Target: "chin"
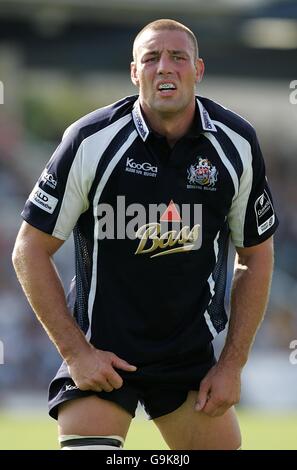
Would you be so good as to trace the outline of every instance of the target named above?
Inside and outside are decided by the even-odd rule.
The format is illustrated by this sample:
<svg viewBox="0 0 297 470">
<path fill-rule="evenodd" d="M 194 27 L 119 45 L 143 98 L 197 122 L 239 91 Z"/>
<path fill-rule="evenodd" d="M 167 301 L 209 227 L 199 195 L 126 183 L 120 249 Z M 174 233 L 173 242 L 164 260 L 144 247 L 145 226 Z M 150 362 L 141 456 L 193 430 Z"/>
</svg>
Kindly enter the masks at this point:
<svg viewBox="0 0 297 470">
<path fill-rule="evenodd" d="M 165 113 L 174 113 L 179 112 L 182 108 L 182 106 L 177 104 L 178 103 L 171 102 L 170 103 L 168 99 L 168 102 L 164 102 L 156 104 L 157 105 L 153 108 L 158 112 Z"/>
</svg>

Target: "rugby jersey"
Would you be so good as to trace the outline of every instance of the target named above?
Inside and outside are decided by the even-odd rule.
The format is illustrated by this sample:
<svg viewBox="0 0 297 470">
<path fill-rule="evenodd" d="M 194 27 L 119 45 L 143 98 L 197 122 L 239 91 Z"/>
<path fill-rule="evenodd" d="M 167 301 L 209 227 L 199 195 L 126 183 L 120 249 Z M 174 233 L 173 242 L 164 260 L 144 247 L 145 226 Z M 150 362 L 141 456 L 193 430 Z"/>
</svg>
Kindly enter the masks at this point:
<svg viewBox="0 0 297 470">
<path fill-rule="evenodd" d="M 64 241 L 74 232 L 76 277 L 71 289 L 71 308 L 78 323 L 89 341 L 100 349 L 112 351 L 128 361 L 139 366 L 172 360 L 177 364 L 180 359 L 196 353 L 226 326 L 227 318 L 224 303 L 229 236 L 236 247 L 248 247 L 261 243 L 273 234 L 278 224 L 265 174 L 265 165 L 254 129 L 245 119 L 205 97 L 196 97 L 196 114 L 190 131 L 170 148 L 165 138 L 151 129 L 140 107 L 138 96 L 129 96 L 111 105 L 97 110 L 80 119 L 68 128 L 26 202 L 22 215 L 29 224 Z"/>
</svg>

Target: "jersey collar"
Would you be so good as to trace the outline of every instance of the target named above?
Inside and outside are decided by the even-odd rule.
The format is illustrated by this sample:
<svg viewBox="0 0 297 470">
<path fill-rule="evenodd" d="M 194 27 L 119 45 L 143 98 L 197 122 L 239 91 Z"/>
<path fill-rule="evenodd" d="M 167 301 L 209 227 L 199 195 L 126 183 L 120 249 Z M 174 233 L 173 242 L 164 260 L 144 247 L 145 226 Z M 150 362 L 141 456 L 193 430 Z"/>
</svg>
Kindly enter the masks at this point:
<svg viewBox="0 0 297 470">
<path fill-rule="evenodd" d="M 197 96 L 196 100 L 199 113 L 196 112 L 195 120 L 198 118 L 197 127 L 197 131 L 195 132 L 194 125 L 196 128 L 195 123 L 191 128 L 191 134 L 196 133 L 194 134 L 199 135 L 202 131 L 213 132 L 217 132 L 216 128 L 213 122 L 210 117 L 208 112 L 202 103 Z M 134 104 L 133 108 L 132 113 L 133 120 L 138 133 L 144 142 L 148 138 L 149 134 L 153 132 L 149 127 L 144 118 L 139 101 L 139 99 L 137 99 Z"/>
<path fill-rule="evenodd" d="M 150 131 L 143 116 L 139 101 L 139 99 L 137 99 L 134 104 L 132 112 L 132 116 L 134 121 L 135 126 L 139 134 L 143 141 L 146 141 L 147 138 L 150 132 Z"/>
<path fill-rule="evenodd" d="M 216 128 L 213 122 L 210 117 L 208 112 L 198 97 L 196 97 L 196 101 L 198 105 L 198 110 L 199 108 L 201 122 L 202 128 L 204 131 L 213 132 L 217 132 Z"/>
</svg>

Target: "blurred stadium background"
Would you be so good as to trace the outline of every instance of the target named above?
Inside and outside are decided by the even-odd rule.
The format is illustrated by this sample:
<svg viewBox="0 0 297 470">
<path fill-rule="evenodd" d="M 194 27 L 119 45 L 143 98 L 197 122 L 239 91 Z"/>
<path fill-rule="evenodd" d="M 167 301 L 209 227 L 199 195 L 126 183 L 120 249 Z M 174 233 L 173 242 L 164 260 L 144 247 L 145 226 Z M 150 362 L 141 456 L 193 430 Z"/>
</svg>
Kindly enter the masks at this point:
<svg viewBox="0 0 297 470">
<path fill-rule="evenodd" d="M 3 85 L 4 96 L 0 98 L 0 339 L 4 347 L 4 363 L 0 365 L 0 448 L 56 448 L 55 425 L 46 416 L 46 389 L 60 359 L 31 312 L 17 283 L 11 264 L 11 252 L 20 221 L 20 212 L 27 196 L 66 127 L 82 115 L 136 91 L 129 81 L 129 65 L 133 38 L 145 23 L 158 18 L 173 18 L 187 24 L 198 36 L 201 54 L 206 64 L 206 75 L 198 92 L 220 102 L 246 117 L 256 127 L 265 157 L 268 175 L 280 221 L 280 227 L 275 237 L 276 265 L 270 301 L 265 321 L 259 333 L 248 365 L 244 373 L 240 416 L 244 434 L 245 448 L 257 449 L 278 448 L 297 449 L 297 365 L 290 362 L 290 343 L 297 338 L 297 192 L 296 188 L 297 166 L 297 107 L 293 81 L 297 79 L 297 0 L 182 0 L 145 0 L 0 0 L 0 80 Z M 143 414 L 139 411 L 139 416 L 129 437 L 128 448 L 162 448 L 163 444 L 152 427 L 143 428 Z M 72 241 L 68 241 L 56 259 L 66 287 L 73 275 Z M 222 337 L 216 343 L 218 352 L 223 341 Z M 143 429 L 149 434 L 141 434 Z"/>
</svg>

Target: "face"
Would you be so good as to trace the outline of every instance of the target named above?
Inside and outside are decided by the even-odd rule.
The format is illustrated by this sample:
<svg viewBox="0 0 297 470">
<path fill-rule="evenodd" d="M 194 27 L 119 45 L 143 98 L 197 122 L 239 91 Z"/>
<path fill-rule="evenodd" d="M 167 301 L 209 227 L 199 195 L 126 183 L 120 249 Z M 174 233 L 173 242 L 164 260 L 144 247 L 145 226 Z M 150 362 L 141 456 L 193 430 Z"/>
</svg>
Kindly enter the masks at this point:
<svg viewBox="0 0 297 470">
<path fill-rule="evenodd" d="M 168 30 L 160 31 L 155 31 L 147 30 L 140 37 L 136 44 L 136 55 L 135 60 L 131 65 L 131 78 L 133 83 L 139 87 L 140 102 L 144 110 L 151 113 L 155 112 L 160 114 L 165 113 L 179 113 L 185 111 L 190 107 L 194 107 L 195 85 L 203 76 L 204 67 L 202 59 L 195 60 L 194 55 L 194 47 L 190 38 L 185 32 Z"/>
</svg>

